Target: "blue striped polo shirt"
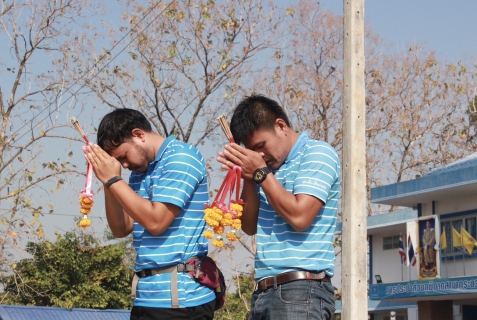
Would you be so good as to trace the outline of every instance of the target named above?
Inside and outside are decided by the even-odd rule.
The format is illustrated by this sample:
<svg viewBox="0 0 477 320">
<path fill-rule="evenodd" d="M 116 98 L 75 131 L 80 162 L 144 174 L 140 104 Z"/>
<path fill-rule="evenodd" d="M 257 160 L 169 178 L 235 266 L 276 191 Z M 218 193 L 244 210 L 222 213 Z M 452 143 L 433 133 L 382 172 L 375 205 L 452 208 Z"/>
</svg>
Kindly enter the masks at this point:
<svg viewBox="0 0 477 320">
<path fill-rule="evenodd" d="M 310 139 L 305 131 L 299 137 L 284 163 L 273 173 L 275 177 L 286 190 L 294 195 L 305 194 L 313 196 L 321 200 L 325 203 L 308 229 L 300 232 L 295 231 L 270 205 L 262 189 L 259 186 L 260 202 L 256 240 L 257 244 L 257 252 L 255 258 L 255 280 L 258 281 L 264 278 L 287 272 L 302 270 L 315 272 L 324 270 L 328 276 L 333 277 L 335 257 L 333 244 L 335 227 L 337 218 L 338 201 L 340 193 L 340 161 L 335 150 L 327 143 Z"/>
<path fill-rule="evenodd" d="M 146 173 L 131 173 L 129 184 L 138 195 L 153 202 L 170 203 L 181 208 L 180 212 L 167 230 L 157 236 L 153 235 L 135 221 L 133 229 L 133 244 L 137 252 L 135 268 L 136 272 L 143 269 L 160 268 L 183 263 L 193 256 L 206 255 L 208 251 L 208 242 L 202 234 L 206 226 L 203 216 L 204 203 L 209 203 L 208 182 L 204 160 L 197 148 L 188 144 L 181 142 L 170 136 L 164 141 L 159 150 L 154 161 L 150 164 Z M 161 308 L 171 308 L 171 274 L 167 273 L 143 278 L 139 281 L 134 305 L 139 306 Z M 192 307 L 207 303 L 215 299 L 215 294 L 212 290 L 197 283 L 186 274 L 178 272 L 178 293 L 180 307 Z"/>
</svg>

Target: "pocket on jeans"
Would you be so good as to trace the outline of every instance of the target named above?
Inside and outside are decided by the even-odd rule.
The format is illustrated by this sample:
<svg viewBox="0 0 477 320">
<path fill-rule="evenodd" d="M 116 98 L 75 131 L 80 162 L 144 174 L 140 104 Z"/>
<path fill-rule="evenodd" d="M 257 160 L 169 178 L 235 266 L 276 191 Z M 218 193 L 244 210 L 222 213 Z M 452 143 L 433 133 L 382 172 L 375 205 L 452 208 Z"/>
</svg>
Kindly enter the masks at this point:
<svg viewBox="0 0 477 320">
<path fill-rule="evenodd" d="M 310 291 L 305 289 L 307 287 L 292 285 L 295 283 L 291 283 L 279 286 L 277 293 L 279 298 L 283 303 L 287 303 L 300 304 L 306 305 L 310 303 Z M 299 282 L 294 282 L 297 283 Z"/>
<path fill-rule="evenodd" d="M 321 304 L 322 320 L 328 320 L 333 319 L 334 314 L 335 312 L 335 306 L 331 305 L 324 300 L 321 300 Z"/>
<path fill-rule="evenodd" d="M 319 290 L 323 292 L 323 293 L 330 298 L 327 299 L 332 299 L 334 302 L 334 287 L 331 283 L 327 282 L 320 282 L 318 286 Z"/>
</svg>

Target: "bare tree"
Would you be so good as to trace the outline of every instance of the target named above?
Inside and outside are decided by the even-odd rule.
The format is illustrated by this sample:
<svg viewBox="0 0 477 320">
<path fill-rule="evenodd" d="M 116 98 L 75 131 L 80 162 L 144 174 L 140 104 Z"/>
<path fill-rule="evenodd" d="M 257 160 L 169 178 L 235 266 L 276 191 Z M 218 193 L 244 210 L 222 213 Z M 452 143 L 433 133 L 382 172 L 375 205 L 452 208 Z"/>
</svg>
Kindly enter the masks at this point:
<svg viewBox="0 0 477 320">
<path fill-rule="evenodd" d="M 475 123 L 469 115 L 469 103 L 474 100 L 475 90 L 475 66 L 466 67 L 461 61 L 455 65 L 438 62 L 433 52 L 425 52 L 421 46 L 414 46 L 403 52 L 393 53 L 375 33 L 366 30 L 366 78 L 367 190 L 380 185 L 399 182 L 422 176 L 433 169 L 454 161 L 476 150 L 475 133 Z M 313 138 L 328 142 L 340 152 L 342 147 L 341 125 L 342 103 L 341 99 L 343 58 L 342 49 L 342 17 L 321 9 L 319 4 L 307 0 L 303 0 L 289 10 L 295 17 L 289 21 L 287 43 L 264 72 L 255 87 L 280 101 L 294 122 L 294 130 L 308 130 Z M 381 209 L 368 201 L 369 214 Z"/>
<path fill-rule="evenodd" d="M 82 23 L 82 19 L 97 12 L 88 0 L 69 0 L 47 1 L 14 0 L 2 2 L 0 25 L 2 80 L 0 84 L 0 176 L 2 180 L 0 187 L 0 264 L 2 272 L 8 271 L 12 262 L 8 260 L 8 254 L 17 244 L 18 238 L 41 237 L 44 233 L 40 217 L 54 211 L 53 201 L 50 197 L 54 191 L 60 189 L 64 183 L 68 181 L 68 174 L 78 172 L 70 160 L 72 153 L 67 151 L 57 159 L 43 153 L 44 147 L 51 143 L 57 143 L 58 139 L 71 139 L 63 129 L 66 125 L 66 115 L 72 105 L 65 105 L 64 94 L 74 95 L 73 88 L 76 79 L 67 76 L 70 60 L 68 41 L 73 35 L 73 31 Z M 81 107 L 77 102 L 74 107 Z"/>
<path fill-rule="evenodd" d="M 282 21 L 285 15 L 276 13 L 274 7 L 270 7 L 261 0 L 242 1 L 234 0 L 206 1 L 202 0 L 192 1 L 178 0 L 168 4 L 152 1 L 147 6 L 137 1 L 127 1 L 123 17 L 126 25 L 120 29 L 124 32 L 130 29 L 129 59 L 123 59 L 121 64 L 115 64 L 90 83 L 90 87 L 105 104 L 113 108 L 134 107 L 144 112 L 154 124 L 159 133 L 165 136 L 174 134 L 178 139 L 197 145 L 204 142 L 218 126 L 217 118 L 219 114 L 229 112 L 234 104 L 236 97 L 240 98 L 244 88 L 250 88 L 252 83 L 246 79 L 253 77 L 253 69 L 263 52 L 273 49 L 280 38 Z"/>
</svg>

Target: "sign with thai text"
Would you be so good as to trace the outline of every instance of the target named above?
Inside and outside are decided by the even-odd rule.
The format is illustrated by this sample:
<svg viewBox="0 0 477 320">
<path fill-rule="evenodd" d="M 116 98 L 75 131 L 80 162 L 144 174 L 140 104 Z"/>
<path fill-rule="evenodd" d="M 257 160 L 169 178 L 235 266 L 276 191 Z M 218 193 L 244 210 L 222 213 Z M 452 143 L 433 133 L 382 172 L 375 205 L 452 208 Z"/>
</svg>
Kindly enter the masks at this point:
<svg viewBox="0 0 477 320">
<path fill-rule="evenodd" d="M 394 299 L 401 298 L 418 297 L 433 296 L 455 294 L 462 294 L 477 293 L 477 277 L 462 277 L 460 278 L 452 278 L 425 280 L 406 282 L 383 284 L 376 284 L 370 285 L 370 299 L 373 300 Z"/>
</svg>

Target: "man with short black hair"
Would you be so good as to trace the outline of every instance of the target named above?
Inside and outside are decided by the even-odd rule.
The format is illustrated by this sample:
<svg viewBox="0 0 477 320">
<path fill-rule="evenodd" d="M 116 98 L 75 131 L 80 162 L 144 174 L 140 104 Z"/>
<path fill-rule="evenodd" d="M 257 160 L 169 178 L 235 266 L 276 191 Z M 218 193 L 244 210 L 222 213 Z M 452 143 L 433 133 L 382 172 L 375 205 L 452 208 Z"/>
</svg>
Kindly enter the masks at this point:
<svg viewBox="0 0 477 320">
<path fill-rule="evenodd" d="M 340 190 L 340 161 L 334 149 L 327 143 L 310 139 L 305 132 L 299 134 L 292 129 L 290 122 L 284 110 L 276 101 L 260 95 L 253 95 L 242 100 L 234 110 L 230 126 L 236 144 L 227 145 L 217 159 L 224 169 L 231 168 L 235 165 L 241 166 L 244 180 L 242 199 L 245 203 L 242 218 L 242 230 L 249 235 L 256 235 L 255 278 L 257 290 L 253 293 L 251 311 L 249 319 L 273 320 L 290 319 L 332 319 L 334 312 L 334 289 L 330 279 L 334 274 L 334 234 Z"/>
<path fill-rule="evenodd" d="M 133 232 L 133 244 L 137 252 L 134 281 L 132 287 L 134 303 L 131 313 L 131 319 L 151 320 L 156 319 L 189 319 L 204 320 L 213 319 L 215 307 L 215 292 L 191 279 L 186 272 L 188 267 L 185 262 L 192 257 L 208 255 L 208 242 L 202 234 L 206 226 L 203 217 L 204 204 L 209 202 L 207 174 L 203 157 L 195 147 L 176 140 L 173 136 L 165 138 L 152 131 L 150 123 L 142 113 L 132 109 L 118 109 L 103 117 L 98 129 L 98 145 L 90 144 L 84 148 L 86 158 L 93 167 L 95 175 L 104 185 L 107 221 L 115 237 L 124 237 Z M 121 166 L 132 171 L 128 184 L 121 179 Z"/>
</svg>

